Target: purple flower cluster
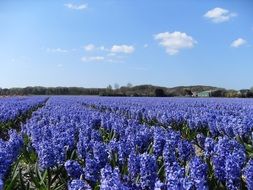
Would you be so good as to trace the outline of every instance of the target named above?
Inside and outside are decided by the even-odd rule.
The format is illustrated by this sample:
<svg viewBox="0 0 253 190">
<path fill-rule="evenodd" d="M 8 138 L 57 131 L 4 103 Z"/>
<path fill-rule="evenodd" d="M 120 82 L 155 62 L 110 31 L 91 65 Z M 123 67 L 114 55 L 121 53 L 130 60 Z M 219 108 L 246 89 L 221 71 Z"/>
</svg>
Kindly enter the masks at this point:
<svg viewBox="0 0 253 190">
<path fill-rule="evenodd" d="M 0 123 L 4 123 L 10 121 L 10 120 L 14 120 L 19 116 L 30 110 L 31 108 L 35 107 L 40 104 L 44 102 L 46 98 L 37 96 L 38 97 L 16 97 L 0 98 Z"/>
<path fill-rule="evenodd" d="M 4 186 L 3 180 L 0 178 L 0 190 L 3 190 Z"/>
<path fill-rule="evenodd" d="M 118 168 L 112 169 L 111 166 L 107 165 L 101 170 L 101 182 L 100 189 L 103 190 L 129 190 L 129 188 L 122 183 L 120 179 L 119 169 Z"/>
<path fill-rule="evenodd" d="M 91 188 L 88 184 L 81 180 L 77 179 L 73 180 L 69 183 L 68 188 L 68 190 L 91 190 Z"/>
<path fill-rule="evenodd" d="M 8 141 L 4 141 L 0 139 L 0 187 L 3 186 L 3 181 L 9 171 L 10 168 L 12 164 L 17 158 L 18 157 L 20 152 L 23 145 L 23 140 L 21 136 L 16 133 L 16 131 L 9 131 L 9 134 L 10 138 Z M 1 184 L 2 182 L 2 186 Z"/>
<path fill-rule="evenodd" d="M 130 156 L 129 154 L 128 163 L 128 170 L 130 179 L 132 183 L 135 183 L 135 181 L 140 171 L 140 156 L 137 154 L 133 152 L 131 152 Z"/>
<path fill-rule="evenodd" d="M 224 138 L 219 138 L 218 142 L 215 144 L 213 153 L 212 154 L 211 159 L 213 163 L 214 167 L 214 172 L 217 179 L 221 182 L 226 183 L 226 186 L 230 189 L 240 189 L 241 183 L 241 171 L 246 161 L 246 156 L 244 147 L 236 141 L 235 140 L 231 140 L 227 137 L 222 137 Z"/>
<path fill-rule="evenodd" d="M 77 161 L 73 160 L 67 160 L 64 165 L 68 175 L 69 176 L 74 179 L 79 179 L 84 172 L 83 173 L 83 168 L 81 166 Z"/>
<path fill-rule="evenodd" d="M 248 189 L 249 190 L 253 190 L 253 160 L 251 159 L 250 159 L 245 167 L 243 171 L 243 176 L 245 177 L 246 185 Z"/>
<path fill-rule="evenodd" d="M 44 107 L 34 112 L 32 116 L 23 126 L 23 133 L 27 135 L 31 142 L 31 148 L 37 153 L 40 170 L 52 169 L 56 170 L 59 166 L 64 167 L 68 175 L 68 189 L 72 190 L 79 189 L 93 189 L 98 187 L 103 190 L 119 189 L 140 190 L 167 189 L 172 190 L 176 189 L 189 190 L 202 190 L 212 189 L 211 182 L 215 181 L 216 187 L 224 187 L 230 190 L 239 189 L 246 185 L 249 190 L 253 185 L 252 175 L 253 171 L 253 163 L 250 157 L 252 155 L 253 101 L 249 100 L 208 99 L 168 98 L 161 99 L 147 98 L 112 98 L 90 97 L 71 97 L 62 96 L 58 97 L 50 97 Z M 14 132 L 8 142 L 0 141 L 0 185 L 12 163 L 19 154 L 18 150 L 22 145 L 22 140 Z M 74 156 L 70 158 L 68 156 L 72 151 Z"/>
<path fill-rule="evenodd" d="M 150 189 L 150 190 L 154 189 L 155 184 L 157 176 L 157 169 L 156 160 L 154 156 L 149 155 L 146 153 L 145 153 L 140 156 L 140 173 L 141 179 L 140 177 L 141 185 L 142 189 Z"/>
<path fill-rule="evenodd" d="M 154 132 L 154 146 L 153 144 L 154 150 L 154 155 L 155 153 L 156 157 L 158 157 L 162 155 L 163 149 L 165 145 L 166 141 L 166 130 L 163 128 L 159 127 L 155 127 Z"/>
<path fill-rule="evenodd" d="M 194 181 L 195 186 L 197 190 L 206 190 L 208 189 L 207 172 L 208 168 L 207 164 L 200 159 L 201 158 L 195 157 L 191 160 L 190 165 L 190 176 L 193 181 Z"/>
<path fill-rule="evenodd" d="M 117 113 L 117 115 L 127 116 L 131 118 L 151 123 L 155 121 L 165 126 L 186 123 L 193 130 L 197 130 L 208 129 L 212 136 L 224 135 L 224 134 L 232 138 L 237 136 L 249 138 L 253 127 L 253 111 L 252 107 L 253 101 L 250 99 L 222 99 L 214 98 L 210 99 L 174 98 L 160 99 L 148 98 L 100 98 L 94 99 L 90 98 L 85 100 L 85 104 L 92 105 L 96 105 L 97 109 L 109 110 L 111 112 Z"/>
</svg>

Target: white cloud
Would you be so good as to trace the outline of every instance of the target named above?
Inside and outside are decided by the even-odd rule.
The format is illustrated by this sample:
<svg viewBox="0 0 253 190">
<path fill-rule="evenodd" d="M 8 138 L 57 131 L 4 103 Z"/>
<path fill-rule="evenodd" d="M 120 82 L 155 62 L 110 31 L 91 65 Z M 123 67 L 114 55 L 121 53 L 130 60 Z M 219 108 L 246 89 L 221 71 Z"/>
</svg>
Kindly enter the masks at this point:
<svg viewBox="0 0 253 190">
<path fill-rule="evenodd" d="M 85 46 L 84 45 L 84 50 L 87 51 L 92 51 L 96 49 L 94 48 L 96 48 L 94 44 L 89 44 Z"/>
<path fill-rule="evenodd" d="M 103 55 L 101 56 L 102 55 L 96 56 L 85 56 L 81 58 L 81 61 L 86 62 L 102 62 L 117 63 L 122 63 L 126 60 L 124 60 L 125 58 L 124 56 L 120 56 L 116 54 L 114 55 L 109 55 L 112 53 L 110 53 L 104 56 Z"/>
<path fill-rule="evenodd" d="M 81 61 L 86 62 L 94 62 L 103 61 L 106 59 L 102 56 L 89 56 L 91 57 L 87 56 L 85 56 L 81 58 Z"/>
<path fill-rule="evenodd" d="M 134 48 L 133 46 L 127 45 L 113 45 L 112 47 L 108 48 L 107 48 L 104 46 L 95 46 L 95 45 L 91 43 L 92 44 L 88 44 L 84 46 L 84 50 L 88 52 L 94 51 L 109 52 L 110 55 L 116 55 L 116 53 L 124 53 L 128 54 L 133 53 L 135 49 Z"/>
<path fill-rule="evenodd" d="M 47 48 L 46 50 L 47 52 L 56 53 L 67 53 L 68 51 L 68 50 L 60 48 Z"/>
<path fill-rule="evenodd" d="M 84 48 L 85 51 L 88 52 L 94 51 L 94 52 L 99 54 L 100 55 L 89 56 L 85 55 L 85 56 L 81 58 L 81 61 L 86 62 L 103 62 L 116 63 L 120 63 L 124 62 L 125 56 L 124 58 L 123 54 L 130 54 L 134 51 L 134 47 L 133 46 L 125 45 L 114 45 L 108 48 L 104 46 L 96 46 L 93 44 L 87 44 Z"/>
<path fill-rule="evenodd" d="M 87 8 L 89 6 L 87 4 L 83 4 L 77 5 L 78 4 L 67 3 L 69 4 L 64 4 L 64 6 L 70 9 L 77 10 L 83 10 Z"/>
<path fill-rule="evenodd" d="M 235 40 L 231 43 L 231 47 L 235 47 L 236 48 L 245 44 L 246 44 L 246 40 L 242 39 L 243 38 L 239 38 Z"/>
<path fill-rule="evenodd" d="M 172 33 L 169 32 L 159 33 L 154 36 L 155 40 L 159 41 L 159 44 L 163 46 L 166 50 L 167 53 L 171 55 L 177 54 L 181 49 L 192 48 L 197 42 L 192 37 L 187 35 L 186 33 L 176 31 Z"/>
<path fill-rule="evenodd" d="M 124 45 L 114 45 L 112 46 L 110 51 L 113 53 L 124 53 L 129 54 L 133 53 L 135 49 L 134 46 Z"/>
<path fill-rule="evenodd" d="M 100 46 L 98 47 L 93 44 L 87 44 L 89 45 L 84 46 L 84 50 L 87 51 L 96 51 L 94 50 L 99 51 L 110 51 L 103 46 Z"/>
<path fill-rule="evenodd" d="M 237 16 L 237 14 L 235 13 L 233 13 L 228 10 L 221 8 L 217 7 L 205 13 L 204 17 L 209 19 L 213 22 L 215 23 L 219 23 L 228 21 L 233 17 Z"/>
</svg>

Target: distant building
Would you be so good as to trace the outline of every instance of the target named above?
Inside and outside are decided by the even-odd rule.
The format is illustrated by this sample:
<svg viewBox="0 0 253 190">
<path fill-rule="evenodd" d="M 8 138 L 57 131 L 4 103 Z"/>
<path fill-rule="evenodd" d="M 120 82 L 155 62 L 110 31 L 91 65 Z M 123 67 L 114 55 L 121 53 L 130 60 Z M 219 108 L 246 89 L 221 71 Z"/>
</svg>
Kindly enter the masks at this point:
<svg viewBox="0 0 253 190">
<path fill-rule="evenodd" d="M 197 96 L 200 97 L 211 97 L 212 91 L 204 91 L 197 93 Z"/>
</svg>

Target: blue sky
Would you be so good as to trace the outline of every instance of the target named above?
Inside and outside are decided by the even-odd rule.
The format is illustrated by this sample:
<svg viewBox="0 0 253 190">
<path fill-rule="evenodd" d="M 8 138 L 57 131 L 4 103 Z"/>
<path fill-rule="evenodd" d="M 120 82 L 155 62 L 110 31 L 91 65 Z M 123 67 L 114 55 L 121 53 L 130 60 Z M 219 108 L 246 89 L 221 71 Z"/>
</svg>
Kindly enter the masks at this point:
<svg viewBox="0 0 253 190">
<path fill-rule="evenodd" d="M 253 87 L 253 1 L 249 0 L 164 0 L 59 0 L 52 1 L 48 0 L 39 0 L 35 1 L 29 0 L 2 0 L 0 6 L 0 87 L 53 86 L 105 87 L 109 84 L 125 85 L 130 82 L 135 85 L 142 84 L 150 84 L 170 87 L 174 86 L 204 84 L 237 89 Z"/>
</svg>

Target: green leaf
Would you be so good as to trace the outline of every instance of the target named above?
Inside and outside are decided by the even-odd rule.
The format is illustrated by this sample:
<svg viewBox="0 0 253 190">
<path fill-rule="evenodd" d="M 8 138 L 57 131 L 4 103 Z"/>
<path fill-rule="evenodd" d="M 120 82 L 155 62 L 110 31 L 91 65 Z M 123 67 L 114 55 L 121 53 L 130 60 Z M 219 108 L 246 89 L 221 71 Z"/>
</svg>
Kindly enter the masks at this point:
<svg viewBox="0 0 253 190">
<path fill-rule="evenodd" d="M 94 190 L 100 190 L 100 186 L 98 185 L 97 184 L 94 188 Z"/>
<path fill-rule="evenodd" d="M 65 184 L 62 184 L 57 187 L 53 189 L 55 190 L 59 190 L 66 189 L 62 187 L 65 187 Z"/>
<path fill-rule="evenodd" d="M 23 181 L 22 171 L 23 170 L 19 169 L 19 176 L 20 184 L 22 189 L 26 189 L 24 179 Z"/>
</svg>

